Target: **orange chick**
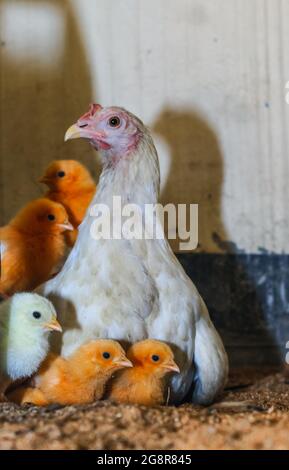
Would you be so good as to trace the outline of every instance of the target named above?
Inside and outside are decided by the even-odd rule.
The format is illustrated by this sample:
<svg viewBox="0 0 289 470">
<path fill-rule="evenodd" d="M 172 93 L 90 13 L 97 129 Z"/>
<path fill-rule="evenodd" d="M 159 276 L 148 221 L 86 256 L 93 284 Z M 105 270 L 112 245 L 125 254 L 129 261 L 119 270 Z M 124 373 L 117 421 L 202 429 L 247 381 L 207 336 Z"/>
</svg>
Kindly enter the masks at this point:
<svg viewBox="0 0 289 470">
<path fill-rule="evenodd" d="M 33 381 L 35 388 L 26 388 L 22 387 L 10 394 L 8 398 L 20 404 L 31 403 L 41 406 L 54 403 L 65 405 L 90 403 L 102 398 L 106 384 L 114 372 L 126 367 L 132 367 L 132 363 L 127 358 L 124 351 L 118 342 L 111 340 L 102 339 L 89 342 L 78 348 L 68 359 L 50 354 L 41 366 Z"/>
<path fill-rule="evenodd" d="M 64 231 L 74 229 L 69 222 L 67 213 L 63 206 L 45 198 L 35 200 L 26 205 L 6 226 L 0 228 L 0 260 L 1 266 L 0 289 L 0 293 L 3 297 L 12 295 L 17 292 L 26 291 L 30 291 L 50 278 L 54 270 L 60 262 L 65 250 Z"/>
<path fill-rule="evenodd" d="M 127 356 L 133 364 L 133 368 L 128 370 L 121 371 L 110 384 L 106 397 L 116 402 L 125 403 L 141 404 L 147 406 L 160 405 L 165 403 L 167 396 L 165 377 L 169 372 L 180 372 L 179 368 L 175 362 L 173 353 L 170 347 L 166 344 L 156 340 L 148 339 L 134 344 L 127 352 Z"/>
<path fill-rule="evenodd" d="M 45 197 L 60 203 L 66 208 L 71 222 L 75 230 L 66 234 L 66 241 L 69 246 L 73 246 L 76 240 L 78 232 L 77 229 L 84 217 L 87 209 L 96 191 L 96 185 L 89 172 L 82 164 L 74 160 L 56 160 L 49 165 L 40 181 L 50 187 Z"/>
</svg>

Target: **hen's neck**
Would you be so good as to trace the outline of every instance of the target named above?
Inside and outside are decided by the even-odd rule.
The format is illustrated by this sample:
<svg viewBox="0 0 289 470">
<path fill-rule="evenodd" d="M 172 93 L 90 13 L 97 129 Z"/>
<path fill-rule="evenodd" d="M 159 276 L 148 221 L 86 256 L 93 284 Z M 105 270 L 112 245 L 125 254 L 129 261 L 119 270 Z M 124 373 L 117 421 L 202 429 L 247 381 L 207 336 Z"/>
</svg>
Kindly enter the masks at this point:
<svg viewBox="0 0 289 470">
<path fill-rule="evenodd" d="M 105 165 L 102 173 L 100 179 L 97 192 L 94 199 L 94 203 L 101 203 L 111 205 L 113 196 L 121 196 L 122 200 L 122 204 L 132 203 L 141 205 L 148 204 L 154 204 L 158 201 L 160 176 L 159 171 L 159 163 L 157 153 L 150 135 L 144 135 L 140 140 L 136 150 L 120 159 L 115 165 Z"/>
</svg>

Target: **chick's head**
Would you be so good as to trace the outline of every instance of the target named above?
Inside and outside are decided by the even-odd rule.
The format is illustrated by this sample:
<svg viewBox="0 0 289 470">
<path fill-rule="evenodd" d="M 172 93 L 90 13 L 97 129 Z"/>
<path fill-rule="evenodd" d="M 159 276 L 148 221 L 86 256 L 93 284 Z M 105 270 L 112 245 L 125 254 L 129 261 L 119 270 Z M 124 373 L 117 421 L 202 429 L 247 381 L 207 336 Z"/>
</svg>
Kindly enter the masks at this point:
<svg viewBox="0 0 289 470">
<path fill-rule="evenodd" d="M 44 175 L 40 178 L 40 182 L 45 184 L 52 190 L 57 192 L 66 191 L 72 191 L 76 187 L 81 187 L 89 185 L 94 185 L 94 182 L 89 172 L 80 162 L 73 160 L 55 160 L 49 165 L 45 171 Z"/>
<path fill-rule="evenodd" d="M 26 205 L 16 216 L 11 222 L 11 225 L 26 233 L 41 234 L 56 234 L 61 233 L 67 230 L 73 230 L 73 227 L 69 221 L 68 215 L 64 207 L 60 204 L 45 198 L 41 198 L 33 201 Z"/>
<path fill-rule="evenodd" d="M 55 310 L 51 302 L 44 298 L 34 293 L 20 293 L 14 295 L 11 299 L 7 300 L 9 306 L 8 313 L 6 344 L 7 348 L 5 355 L 2 356 L 2 366 L 4 365 L 8 375 L 14 380 L 25 377 L 31 376 L 37 369 L 46 356 L 49 348 L 48 334 L 52 330 L 61 331 L 61 327 L 57 320 Z"/>
<path fill-rule="evenodd" d="M 11 300 L 11 307 L 12 321 L 17 322 L 18 327 L 23 333 L 23 335 L 28 335 L 32 332 L 48 333 L 52 330 L 63 331 L 57 319 L 57 315 L 53 304 L 47 299 L 34 293 L 20 293 L 14 295 Z"/>
<path fill-rule="evenodd" d="M 90 365 L 90 368 L 96 371 L 110 372 L 112 373 L 117 370 L 127 367 L 132 367 L 131 362 L 127 358 L 125 352 L 119 343 L 113 340 L 100 339 L 91 341 L 81 346 L 74 354 L 74 358 L 76 358 L 79 363 Z"/>
<path fill-rule="evenodd" d="M 132 362 L 134 366 L 143 368 L 148 372 L 159 376 L 163 376 L 170 372 L 180 372 L 180 370 L 174 359 L 174 355 L 170 347 L 165 343 L 157 340 L 147 339 L 134 344 L 127 352 L 127 356 Z"/>
</svg>

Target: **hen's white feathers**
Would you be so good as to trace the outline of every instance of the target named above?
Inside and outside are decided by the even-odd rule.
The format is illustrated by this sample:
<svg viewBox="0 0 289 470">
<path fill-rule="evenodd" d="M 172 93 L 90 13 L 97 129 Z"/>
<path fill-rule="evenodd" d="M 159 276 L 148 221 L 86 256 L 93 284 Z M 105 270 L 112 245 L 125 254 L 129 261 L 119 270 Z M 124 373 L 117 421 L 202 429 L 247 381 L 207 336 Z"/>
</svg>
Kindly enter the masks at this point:
<svg viewBox="0 0 289 470">
<path fill-rule="evenodd" d="M 132 343 L 148 337 L 166 341 L 173 347 L 177 364 L 181 366 L 182 372 L 172 380 L 172 399 L 179 402 L 186 394 L 194 380 L 195 386 L 192 398 L 197 403 L 209 403 L 221 391 L 227 376 L 227 357 L 221 341 L 209 318 L 206 308 L 195 287 L 172 252 L 166 239 L 140 240 L 94 240 L 89 233 L 94 220 L 89 211 L 80 227 L 78 240 L 61 272 L 44 286 L 44 293 L 57 304 L 65 332 L 61 352 L 66 356 L 70 354 L 82 343 L 93 338 L 109 338 Z M 127 158 L 121 159 L 115 167 L 105 166 L 92 204 L 106 204 L 112 208 L 113 196 L 121 196 L 123 205 L 129 203 L 138 204 L 144 211 L 144 204 L 157 203 L 159 188 L 159 169 L 157 153 L 148 130 L 139 122 L 142 137 L 135 152 Z"/>
</svg>

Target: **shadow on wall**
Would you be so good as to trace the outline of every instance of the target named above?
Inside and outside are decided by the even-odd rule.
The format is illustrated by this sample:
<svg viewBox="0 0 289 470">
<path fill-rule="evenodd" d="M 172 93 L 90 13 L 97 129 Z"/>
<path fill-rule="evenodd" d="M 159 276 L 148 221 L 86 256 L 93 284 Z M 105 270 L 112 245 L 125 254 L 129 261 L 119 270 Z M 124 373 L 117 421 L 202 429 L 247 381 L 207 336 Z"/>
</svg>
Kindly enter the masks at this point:
<svg viewBox="0 0 289 470">
<path fill-rule="evenodd" d="M 60 0 L 17 0 L 0 0 L 1 48 L 0 60 L 1 80 L 1 105 L 0 138 L 1 142 L 0 167 L 0 225 L 6 223 L 24 203 L 42 194 L 44 188 L 36 182 L 48 163 L 54 159 L 70 158 L 82 161 L 95 173 L 96 167 L 93 153 L 88 145 L 80 141 L 64 144 L 63 139 L 66 130 L 82 112 L 86 110 L 92 99 L 92 93 L 89 67 L 86 59 L 84 46 L 78 30 L 71 3 Z M 41 58 L 41 49 L 36 45 L 41 32 L 37 23 L 38 15 L 46 15 L 47 20 L 44 24 L 45 28 L 53 28 L 56 22 L 61 32 L 56 31 L 64 42 L 51 51 L 51 56 Z M 20 47 L 20 52 L 14 49 L 14 37 L 9 31 L 8 23 L 13 25 L 13 20 L 18 30 L 23 28 L 23 44 L 27 38 L 29 46 L 32 36 L 36 51 L 32 51 L 27 47 Z M 51 31 L 46 43 L 54 43 Z"/>
<path fill-rule="evenodd" d="M 241 253 L 233 243 L 229 241 L 222 218 L 222 208 L 221 203 L 224 168 L 222 152 L 215 131 L 205 119 L 194 111 L 185 109 L 184 111 L 167 108 L 162 112 L 153 126 L 153 130 L 163 138 L 169 146 L 171 157 L 171 170 L 162 194 L 162 203 L 199 203 L 199 253 L 183 253 L 178 256 L 186 271 L 196 284 L 207 304 L 214 322 L 223 337 L 233 366 L 268 365 L 276 365 L 280 363 L 279 347 L 275 338 L 278 336 L 274 306 L 268 308 L 266 284 L 260 284 L 259 279 L 266 277 L 268 267 L 259 255 L 248 255 Z"/>
<path fill-rule="evenodd" d="M 166 107 L 153 125 L 153 131 L 160 135 L 168 143 L 171 153 L 171 170 L 161 196 L 161 201 L 164 205 L 169 202 L 176 204 L 199 204 L 199 246 L 198 251 L 215 252 L 219 250 L 212 237 L 212 233 L 218 233 L 222 241 L 227 239 L 226 231 L 222 221 L 221 208 L 221 193 L 223 181 L 223 159 L 219 143 L 215 132 L 204 118 L 192 110 L 176 111 Z"/>
</svg>

